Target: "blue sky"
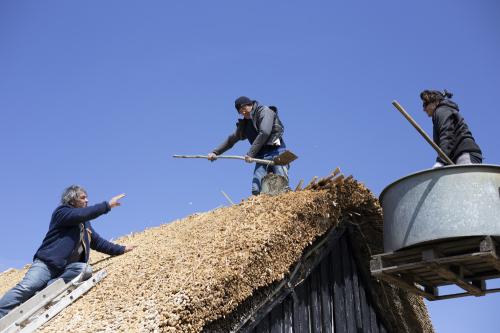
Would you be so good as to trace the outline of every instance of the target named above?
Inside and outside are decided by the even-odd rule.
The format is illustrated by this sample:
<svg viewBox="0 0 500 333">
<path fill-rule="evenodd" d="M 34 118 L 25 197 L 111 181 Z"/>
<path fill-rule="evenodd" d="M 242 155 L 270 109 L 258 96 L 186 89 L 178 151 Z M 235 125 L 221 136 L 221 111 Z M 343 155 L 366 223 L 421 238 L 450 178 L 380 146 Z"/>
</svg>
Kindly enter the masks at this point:
<svg viewBox="0 0 500 333">
<path fill-rule="evenodd" d="M 95 228 L 108 239 L 228 204 L 221 190 L 237 201 L 249 196 L 252 166 L 239 161 L 172 160 L 171 155 L 208 153 L 233 130 L 237 117 L 232 103 L 238 95 L 247 95 L 265 104 L 277 105 L 286 130 L 285 137 L 288 147 L 300 157 L 290 169 L 292 187 L 301 180 L 326 175 L 337 166 L 363 182 L 378 195 L 385 186 L 400 177 L 432 166 L 436 154 L 390 103 L 396 98 L 430 134 L 433 125 L 422 111 L 418 93 L 425 88 L 451 90 L 488 163 L 500 163 L 497 137 L 500 114 L 496 99 L 500 89 L 500 4 L 496 1 L 348 1 L 209 1 L 27 1 L 5 0 L 0 2 L 0 193 L 1 211 L 0 271 L 28 263 L 47 230 L 49 219 L 63 189 L 74 182 L 85 186 L 91 202 L 100 202 L 125 191 L 124 205 L 94 223 Z M 500 295 L 429 303 L 431 316 L 438 332 L 498 332 L 500 318 L 493 312 L 500 306 Z M 242 141 L 230 153 L 245 155 L 249 145 Z"/>
</svg>

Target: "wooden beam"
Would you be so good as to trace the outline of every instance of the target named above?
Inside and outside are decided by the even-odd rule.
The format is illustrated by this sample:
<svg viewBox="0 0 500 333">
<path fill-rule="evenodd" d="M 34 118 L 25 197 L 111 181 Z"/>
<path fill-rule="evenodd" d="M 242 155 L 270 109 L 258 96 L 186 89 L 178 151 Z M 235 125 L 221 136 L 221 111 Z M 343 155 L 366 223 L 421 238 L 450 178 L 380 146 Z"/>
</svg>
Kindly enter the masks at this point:
<svg viewBox="0 0 500 333">
<path fill-rule="evenodd" d="M 306 190 L 313 186 L 318 178 L 318 176 L 314 176 L 312 179 L 304 189 Z"/>
<path fill-rule="evenodd" d="M 395 285 L 395 286 L 413 293 L 415 293 L 428 299 L 429 300 L 435 300 L 436 297 L 432 294 L 418 288 L 414 285 L 412 285 L 396 277 L 389 274 L 387 274 L 383 272 L 375 272 L 377 273 L 372 273 L 374 276 L 391 284 Z"/>
<path fill-rule="evenodd" d="M 492 237 L 488 236 L 480 243 L 480 251 L 489 253 L 492 257 L 488 259 L 488 262 L 492 264 L 495 268 L 496 270 L 500 272 L 500 260 L 497 254 L 496 247 L 496 243 L 493 239 Z"/>
<path fill-rule="evenodd" d="M 294 191 L 299 191 L 302 189 L 303 181 L 304 183 L 303 179 L 301 179 L 296 187 Z"/>
<path fill-rule="evenodd" d="M 440 276 L 445 279 L 449 281 L 453 281 L 457 285 L 463 289 L 476 296 L 480 296 L 484 294 L 483 290 L 475 285 L 468 282 L 464 280 L 463 275 L 463 267 L 460 265 L 455 265 L 451 268 L 446 266 L 442 266 L 439 262 L 439 258 L 440 254 L 436 251 L 432 249 L 429 249 L 422 252 L 422 257 L 435 272 Z"/>
</svg>

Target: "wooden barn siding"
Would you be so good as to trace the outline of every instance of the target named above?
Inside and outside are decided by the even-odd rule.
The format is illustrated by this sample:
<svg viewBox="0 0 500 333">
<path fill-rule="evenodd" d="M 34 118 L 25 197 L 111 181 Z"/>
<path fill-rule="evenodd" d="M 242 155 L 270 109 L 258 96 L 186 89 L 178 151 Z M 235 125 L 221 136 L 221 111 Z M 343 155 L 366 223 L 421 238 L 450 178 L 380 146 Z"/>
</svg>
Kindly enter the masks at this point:
<svg viewBox="0 0 500 333">
<path fill-rule="evenodd" d="M 274 307 L 271 312 L 267 314 L 250 333 L 290 333 L 315 332 L 358 333 L 362 332 L 375 333 L 387 333 L 384 325 L 380 322 L 365 290 L 354 261 L 347 233 L 336 242 L 331 250 L 313 270 L 303 283 L 298 286 L 279 304 Z"/>
</svg>

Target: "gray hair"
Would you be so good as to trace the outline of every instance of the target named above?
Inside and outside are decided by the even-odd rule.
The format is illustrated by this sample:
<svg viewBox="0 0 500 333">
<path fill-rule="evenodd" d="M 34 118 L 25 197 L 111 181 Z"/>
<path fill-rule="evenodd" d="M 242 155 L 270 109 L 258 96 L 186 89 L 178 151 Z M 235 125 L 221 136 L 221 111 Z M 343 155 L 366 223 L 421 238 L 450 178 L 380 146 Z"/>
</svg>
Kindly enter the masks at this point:
<svg viewBox="0 0 500 333">
<path fill-rule="evenodd" d="M 61 204 L 64 205 L 73 205 L 74 200 L 78 198 L 78 194 L 81 192 L 87 194 L 86 190 L 82 187 L 78 185 L 72 185 L 67 188 L 64 191 L 61 196 Z"/>
</svg>

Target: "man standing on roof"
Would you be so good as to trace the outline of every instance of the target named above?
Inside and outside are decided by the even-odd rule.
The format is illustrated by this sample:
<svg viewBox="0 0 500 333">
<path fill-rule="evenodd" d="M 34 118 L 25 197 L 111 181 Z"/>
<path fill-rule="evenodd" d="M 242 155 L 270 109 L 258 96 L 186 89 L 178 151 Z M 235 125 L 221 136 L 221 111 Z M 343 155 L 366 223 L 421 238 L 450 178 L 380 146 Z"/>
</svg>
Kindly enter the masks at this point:
<svg viewBox="0 0 500 333">
<path fill-rule="evenodd" d="M 459 112 L 458 105 L 450 99 L 454 95 L 446 90 L 442 92 L 434 90 L 424 90 L 420 95 L 423 102 L 423 108 L 425 113 L 432 118 L 433 124 L 433 140 L 455 164 L 481 164 L 483 159 L 481 150 L 475 141 L 470 130 Z M 440 167 L 447 164 L 438 156 L 433 167 Z"/>
<path fill-rule="evenodd" d="M 252 163 L 252 158 L 271 160 L 285 151 L 286 146 L 283 140 L 284 127 L 278 116 L 276 108 L 271 108 L 260 104 L 256 101 L 242 95 L 235 100 L 235 107 L 237 111 L 244 118 L 237 121 L 235 132 L 228 137 L 221 145 L 208 154 L 208 159 L 212 161 L 216 160 L 217 156 L 232 148 L 237 141 L 248 139 L 251 146 L 245 157 L 246 162 Z M 254 170 L 252 185 L 252 195 L 258 195 L 261 191 L 261 179 L 269 172 L 285 177 L 288 182 L 288 172 L 289 166 L 273 165 L 275 166 L 268 166 L 264 164 L 257 163 Z"/>
<path fill-rule="evenodd" d="M 52 215 L 48 231 L 41 245 L 35 254 L 33 263 L 21 282 L 5 294 L 0 300 L 0 318 L 6 315 L 10 310 L 23 303 L 44 287 L 59 278 L 63 279 L 66 284 L 82 273 L 82 280 L 88 279 L 92 274 L 92 270 L 88 262 L 91 249 L 111 255 L 120 255 L 131 250 L 136 246 L 130 245 L 124 246 L 112 243 L 102 238 L 93 228 L 89 221 L 109 212 L 113 208 L 121 205 L 119 200 L 126 195 L 121 194 L 112 198 L 109 202 L 104 202 L 88 207 L 88 200 L 86 190 L 80 186 L 72 185 L 63 192 L 60 206 L 56 208 Z"/>
</svg>

